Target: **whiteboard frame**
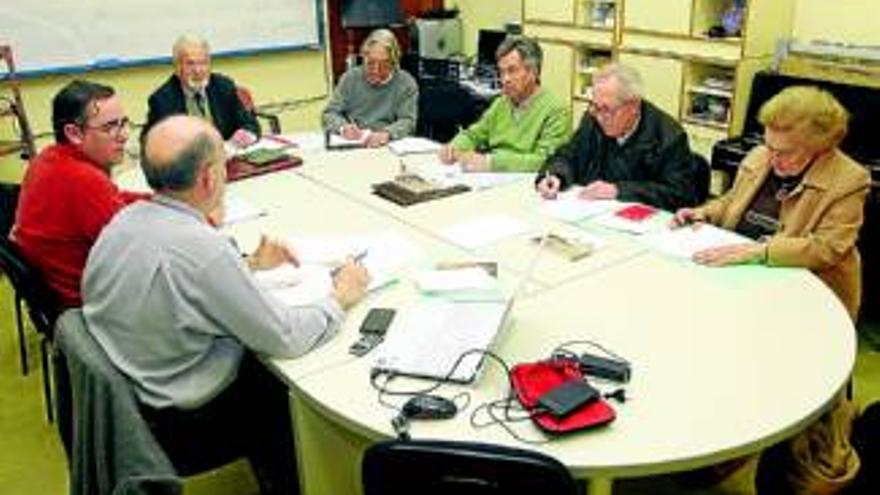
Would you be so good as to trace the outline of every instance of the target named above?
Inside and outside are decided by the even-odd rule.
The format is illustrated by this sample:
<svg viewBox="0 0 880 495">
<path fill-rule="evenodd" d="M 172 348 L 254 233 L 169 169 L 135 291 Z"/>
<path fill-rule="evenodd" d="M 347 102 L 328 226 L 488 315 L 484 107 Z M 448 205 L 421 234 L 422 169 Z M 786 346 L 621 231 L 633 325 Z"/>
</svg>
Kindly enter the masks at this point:
<svg viewBox="0 0 880 495">
<path fill-rule="evenodd" d="M 42 77 L 70 74 L 81 74 L 95 71 L 123 69 L 159 65 L 166 65 L 172 62 L 172 56 L 161 56 L 132 59 L 99 59 L 87 64 L 52 67 L 48 68 L 24 69 L 16 68 L 16 79 L 34 79 Z M 325 32 L 325 23 L 324 0 L 314 0 L 316 7 L 315 11 L 317 32 L 317 43 L 312 43 L 281 45 L 270 45 L 265 47 L 233 50 L 211 51 L 211 58 L 231 58 L 252 56 L 256 54 L 309 51 L 322 51 L 326 45 Z M 8 81 L 9 73 L 4 70 L 0 70 L 0 81 Z"/>
</svg>

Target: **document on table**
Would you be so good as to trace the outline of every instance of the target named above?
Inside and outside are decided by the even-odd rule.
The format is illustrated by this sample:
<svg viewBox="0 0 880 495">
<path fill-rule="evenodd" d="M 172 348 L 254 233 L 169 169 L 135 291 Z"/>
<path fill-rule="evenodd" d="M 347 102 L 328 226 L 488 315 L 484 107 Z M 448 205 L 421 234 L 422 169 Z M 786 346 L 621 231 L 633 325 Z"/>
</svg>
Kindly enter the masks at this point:
<svg viewBox="0 0 880 495">
<path fill-rule="evenodd" d="M 425 253 L 417 246 L 393 231 L 388 231 L 365 235 L 326 237 L 293 236 L 287 239 L 302 264 L 320 265 L 330 269 L 343 263 L 347 257 L 365 253 L 361 262 L 375 279 L 374 274 L 393 273 L 406 266 L 423 262 L 426 257 Z"/>
<path fill-rule="evenodd" d="M 439 151 L 442 145 L 435 141 L 421 137 L 406 137 L 393 141 L 388 144 L 390 151 L 399 156 L 410 154 L 416 154 L 435 153 Z"/>
<path fill-rule="evenodd" d="M 597 200 L 583 199 L 578 197 L 581 187 L 573 187 L 568 190 L 558 195 L 556 199 L 543 200 L 538 207 L 538 211 L 543 215 L 557 220 L 571 222 L 580 220 L 618 209 L 622 204 L 616 200 Z"/>
<path fill-rule="evenodd" d="M 332 280 L 329 270 L 319 265 L 304 265 L 297 267 L 291 264 L 285 264 L 271 270 L 264 270 L 253 272 L 258 286 L 288 306 L 304 306 L 329 295 L 332 290 Z"/>
<path fill-rule="evenodd" d="M 330 133 L 328 136 L 327 149 L 335 148 L 341 148 L 364 147 L 368 139 L 372 133 L 369 129 L 362 129 L 360 137 L 356 139 L 349 139 L 334 133 Z"/>
<path fill-rule="evenodd" d="M 498 214 L 475 219 L 449 226 L 440 232 L 441 236 L 454 243 L 463 247 L 472 249 L 490 244 L 504 238 L 520 234 L 529 230 L 529 226 L 516 218 L 509 215 Z"/>
<path fill-rule="evenodd" d="M 655 250 L 674 257 L 691 259 L 696 252 L 707 249 L 732 244 L 754 243 L 755 241 L 731 231 L 726 230 L 709 224 L 702 224 L 698 228 L 684 227 L 659 231 L 642 237 L 645 244 Z"/>
<path fill-rule="evenodd" d="M 304 151 L 320 151 L 325 149 L 325 135 L 320 132 L 302 132 L 304 133 L 285 134 L 287 135 L 278 136 L 285 140 L 294 143 L 299 150 Z"/>
<path fill-rule="evenodd" d="M 224 147 L 228 157 L 233 157 L 242 156 L 260 150 L 277 150 L 298 147 L 298 144 L 288 136 L 274 135 L 267 135 L 262 137 L 257 141 L 249 146 L 239 147 L 229 142 L 224 142 Z"/>
<path fill-rule="evenodd" d="M 475 266 L 455 269 L 441 269 L 423 270 L 415 273 L 413 280 L 417 288 L 424 294 L 444 297 L 448 299 L 461 301 L 468 300 L 498 300 L 501 296 L 501 288 L 496 278 L 491 276 L 484 268 Z"/>
<path fill-rule="evenodd" d="M 419 258 L 420 254 L 416 248 L 402 239 L 384 235 L 378 235 L 371 238 L 306 238 L 290 239 L 291 244 L 296 252 L 301 265 L 297 267 L 287 263 L 275 269 L 255 272 L 255 277 L 259 286 L 289 306 L 299 306 L 311 303 L 331 293 L 333 287 L 332 276 L 333 270 L 342 264 L 348 256 L 363 255 L 362 262 L 370 276 L 368 291 L 377 290 L 395 282 L 397 278 L 396 272 L 405 264 Z"/>
<path fill-rule="evenodd" d="M 415 164 L 406 164 L 406 170 L 443 187 L 448 187 L 461 184 L 469 186 L 472 190 L 483 190 L 524 180 L 529 180 L 535 175 L 531 173 L 489 172 L 468 172 L 463 170 L 459 163 L 445 164 L 436 159 Z"/>
<path fill-rule="evenodd" d="M 637 203 L 619 203 L 617 208 L 592 218 L 591 221 L 596 224 L 611 229 L 638 235 L 642 235 L 651 232 L 665 229 L 666 227 L 664 216 L 661 211 L 655 208 Z"/>
<path fill-rule="evenodd" d="M 265 210 L 250 203 L 239 197 L 227 194 L 224 200 L 225 208 L 223 224 L 224 227 L 258 218 L 267 214 Z"/>
</svg>

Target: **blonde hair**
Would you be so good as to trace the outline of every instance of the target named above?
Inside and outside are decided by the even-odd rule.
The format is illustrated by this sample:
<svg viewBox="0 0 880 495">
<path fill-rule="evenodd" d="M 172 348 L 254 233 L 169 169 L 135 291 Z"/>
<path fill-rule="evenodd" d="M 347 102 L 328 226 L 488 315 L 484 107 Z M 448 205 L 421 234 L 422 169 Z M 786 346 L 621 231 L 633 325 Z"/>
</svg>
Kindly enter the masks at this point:
<svg viewBox="0 0 880 495">
<path fill-rule="evenodd" d="M 793 86 L 783 90 L 765 103 L 759 111 L 758 120 L 764 127 L 783 132 L 792 132 L 801 145 L 818 150 L 830 149 L 837 146 L 847 133 L 849 114 L 845 108 L 827 91 L 812 86 Z"/>
<path fill-rule="evenodd" d="M 207 41 L 200 36 L 193 34 L 184 34 L 177 39 L 173 45 L 172 51 L 173 61 L 175 65 L 177 64 L 182 52 L 188 48 L 193 47 L 198 47 L 202 49 L 207 53 L 210 53 L 210 47 Z"/>
<path fill-rule="evenodd" d="M 389 29 L 378 29 L 371 32 L 364 41 L 361 47 L 361 56 L 366 58 L 367 52 L 375 45 L 382 46 L 388 52 L 390 61 L 394 68 L 399 67 L 400 57 L 400 50 L 399 45 L 395 36 Z"/>
</svg>

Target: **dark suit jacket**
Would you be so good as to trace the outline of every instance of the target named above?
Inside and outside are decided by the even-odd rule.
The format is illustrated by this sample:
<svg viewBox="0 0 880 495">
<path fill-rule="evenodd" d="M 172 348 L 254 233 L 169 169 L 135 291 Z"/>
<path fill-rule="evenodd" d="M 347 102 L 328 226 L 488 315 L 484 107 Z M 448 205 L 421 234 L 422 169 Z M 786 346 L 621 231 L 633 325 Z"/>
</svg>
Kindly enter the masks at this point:
<svg viewBox="0 0 880 495">
<path fill-rule="evenodd" d="M 636 129 L 622 146 L 616 140 L 605 135 L 598 123 L 589 112 L 585 112 L 578 129 L 568 143 L 559 148 L 546 164 L 536 180 L 540 180 L 545 170 L 561 178 L 563 189 L 575 184 L 585 185 L 596 180 L 602 180 L 614 183 L 618 189 L 618 199 L 625 201 L 637 201 L 672 211 L 681 207 L 694 205 L 696 201 L 696 168 L 689 148 L 687 135 L 679 123 L 651 103 L 642 100 L 641 117 Z"/>
<path fill-rule="evenodd" d="M 259 136 L 261 131 L 254 115 L 244 107 L 238 96 L 235 83 L 229 78 L 220 74 L 212 73 L 206 89 L 206 93 L 211 115 L 216 127 L 224 139 L 229 139 L 237 129 L 243 128 Z M 186 113 L 185 97 L 179 79 L 176 74 L 172 76 L 151 95 L 148 101 L 148 113 L 147 122 L 142 132 L 142 136 L 160 120 L 170 115 Z"/>
</svg>

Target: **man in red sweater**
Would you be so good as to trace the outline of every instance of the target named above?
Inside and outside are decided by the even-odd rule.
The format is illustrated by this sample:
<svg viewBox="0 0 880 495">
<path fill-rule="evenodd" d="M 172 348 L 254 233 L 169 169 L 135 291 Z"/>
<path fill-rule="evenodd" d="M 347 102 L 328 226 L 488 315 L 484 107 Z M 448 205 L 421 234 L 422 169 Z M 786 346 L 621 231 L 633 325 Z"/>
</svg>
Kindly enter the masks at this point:
<svg viewBox="0 0 880 495">
<path fill-rule="evenodd" d="M 10 236 L 28 262 L 38 269 L 50 287 L 56 292 L 63 307 L 81 306 L 80 281 L 89 251 L 102 229 L 119 210 L 129 203 L 148 195 L 119 190 L 109 177 L 111 168 L 122 161 L 130 123 L 112 87 L 78 80 L 68 84 L 53 98 L 52 123 L 56 143 L 44 149 L 29 165 L 22 184 L 16 219 Z"/>
</svg>

